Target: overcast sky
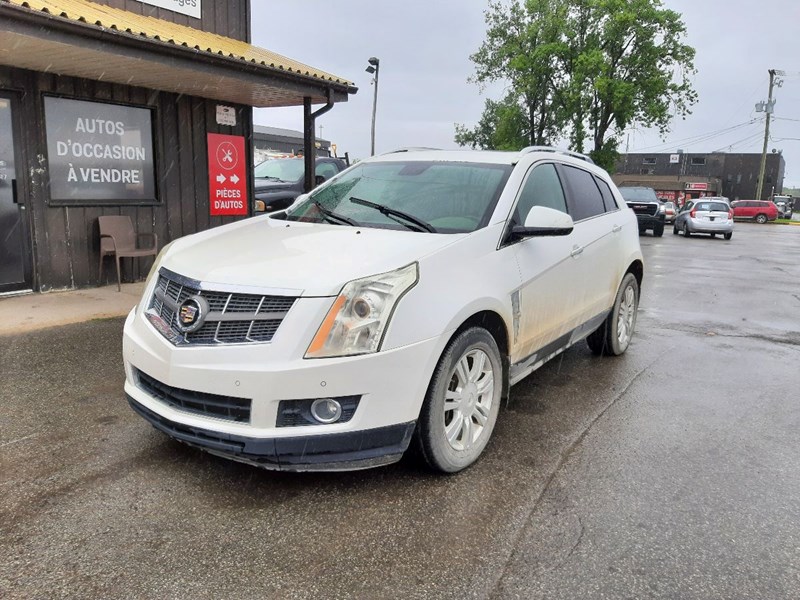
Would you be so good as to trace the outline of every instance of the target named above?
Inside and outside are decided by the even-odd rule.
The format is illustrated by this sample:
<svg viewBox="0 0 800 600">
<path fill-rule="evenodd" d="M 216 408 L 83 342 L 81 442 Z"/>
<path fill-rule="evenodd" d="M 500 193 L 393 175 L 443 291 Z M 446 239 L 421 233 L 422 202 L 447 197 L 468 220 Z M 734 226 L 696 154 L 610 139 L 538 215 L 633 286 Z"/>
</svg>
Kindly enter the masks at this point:
<svg viewBox="0 0 800 600">
<path fill-rule="evenodd" d="M 342 0 L 335 2 L 316 0 L 252 0 L 252 43 L 356 82 L 359 92 L 317 120 L 317 135 L 335 142 L 340 150 L 362 158 L 369 155 L 373 89 L 365 69 L 370 55 L 381 60 L 376 141 L 377 153 L 405 146 L 454 147 L 454 123 L 476 124 L 485 102 L 477 86 L 466 81 L 474 70 L 468 56 L 479 47 L 485 35 L 485 0 L 406 0 L 402 2 L 382 2 L 375 0 Z M 763 142 L 763 121 L 736 127 L 762 116 L 754 112 L 755 103 L 768 97 L 768 68 L 786 70 L 783 87 L 776 89 L 777 103 L 769 147 L 783 150 L 787 164 L 785 185 L 800 187 L 800 48 L 795 28 L 800 20 L 800 1 L 796 0 L 664 0 L 664 5 L 683 14 L 688 31 L 688 43 L 697 48 L 695 86 L 700 98 L 690 117 L 673 122 L 672 131 L 664 142 L 656 132 L 632 129 L 622 142 L 630 144 L 630 151 L 709 151 L 760 152 Z M 256 110 L 255 123 L 302 130 L 302 108 Z M 502 85 L 484 93 L 496 99 L 502 94 Z"/>
</svg>

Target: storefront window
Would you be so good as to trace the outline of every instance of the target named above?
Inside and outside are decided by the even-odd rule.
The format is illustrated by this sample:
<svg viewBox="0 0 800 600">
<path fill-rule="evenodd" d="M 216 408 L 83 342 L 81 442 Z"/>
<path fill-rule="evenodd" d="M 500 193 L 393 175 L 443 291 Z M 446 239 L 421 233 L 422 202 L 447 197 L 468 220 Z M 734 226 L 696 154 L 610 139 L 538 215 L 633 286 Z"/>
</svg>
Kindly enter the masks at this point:
<svg viewBox="0 0 800 600">
<path fill-rule="evenodd" d="M 155 179 L 152 113 L 151 109 L 53 97 L 44 97 L 50 187 L 50 198 L 52 203 L 76 205 L 141 203 L 157 201 Z"/>
</svg>

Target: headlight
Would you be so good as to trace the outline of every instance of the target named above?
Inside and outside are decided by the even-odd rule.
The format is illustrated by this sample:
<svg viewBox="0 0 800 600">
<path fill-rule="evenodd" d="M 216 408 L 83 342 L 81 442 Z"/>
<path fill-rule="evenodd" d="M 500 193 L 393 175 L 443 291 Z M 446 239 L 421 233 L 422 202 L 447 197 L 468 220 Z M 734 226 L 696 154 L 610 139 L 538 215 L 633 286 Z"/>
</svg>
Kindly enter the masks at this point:
<svg viewBox="0 0 800 600">
<path fill-rule="evenodd" d="M 398 300 L 418 281 L 418 264 L 414 263 L 395 271 L 352 281 L 345 285 L 329 311 L 305 354 L 305 358 L 316 358 L 335 357 L 378 352 L 385 331 Z"/>
<path fill-rule="evenodd" d="M 156 257 L 145 281 L 143 297 L 138 306 L 139 310 L 136 312 L 140 312 L 145 303 L 146 298 L 150 296 L 150 286 L 153 279 L 157 273 L 162 260 L 174 242 L 174 241 L 164 246 Z"/>
<path fill-rule="evenodd" d="M 662 214 L 666 212 L 666 208 L 665 205 L 661 204 L 659 207 L 659 213 L 663 213 Z"/>
</svg>

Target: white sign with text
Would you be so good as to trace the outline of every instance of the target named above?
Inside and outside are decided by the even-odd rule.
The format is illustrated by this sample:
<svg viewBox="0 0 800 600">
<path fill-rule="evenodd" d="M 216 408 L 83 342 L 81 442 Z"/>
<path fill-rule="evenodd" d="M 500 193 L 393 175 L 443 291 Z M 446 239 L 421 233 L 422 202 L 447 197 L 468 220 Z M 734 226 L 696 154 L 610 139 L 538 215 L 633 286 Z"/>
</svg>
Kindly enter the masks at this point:
<svg viewBox="0 0 800 600">
<path fill-rule="evenodd" d="M 201 0 L 137 0 L 140 2 L 190 16 L 199 19 L 201 18 Z"/>
</svg>

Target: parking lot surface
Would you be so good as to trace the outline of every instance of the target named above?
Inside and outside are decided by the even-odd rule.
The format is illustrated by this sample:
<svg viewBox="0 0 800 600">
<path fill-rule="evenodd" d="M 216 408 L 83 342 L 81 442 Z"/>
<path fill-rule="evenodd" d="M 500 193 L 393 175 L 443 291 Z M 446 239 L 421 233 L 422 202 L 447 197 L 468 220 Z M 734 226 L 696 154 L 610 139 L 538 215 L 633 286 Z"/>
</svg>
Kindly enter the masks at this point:
<svg viewBox="0 0 800 600">
<path fill-rule="evenodd" d="M 121 319 L 100 320 L 0 338 L 0 598 L 36 598 L 776 598 L 800 598 L 800 288 L 800 227 L 738 224 L 731 242 L 705 236 L 640 238 L 647 263 L 637 333 L 626 356 L 597 359 L 581 343 L 514 387 L 485 455 L 473 468 L 449 478 L 430 474 L 409 459 L 388 468 L 352 473 L 300 474 L 273 473 L 219 459 L 167 439 L 130 411 L 122 394 Z"/>
</svg>

